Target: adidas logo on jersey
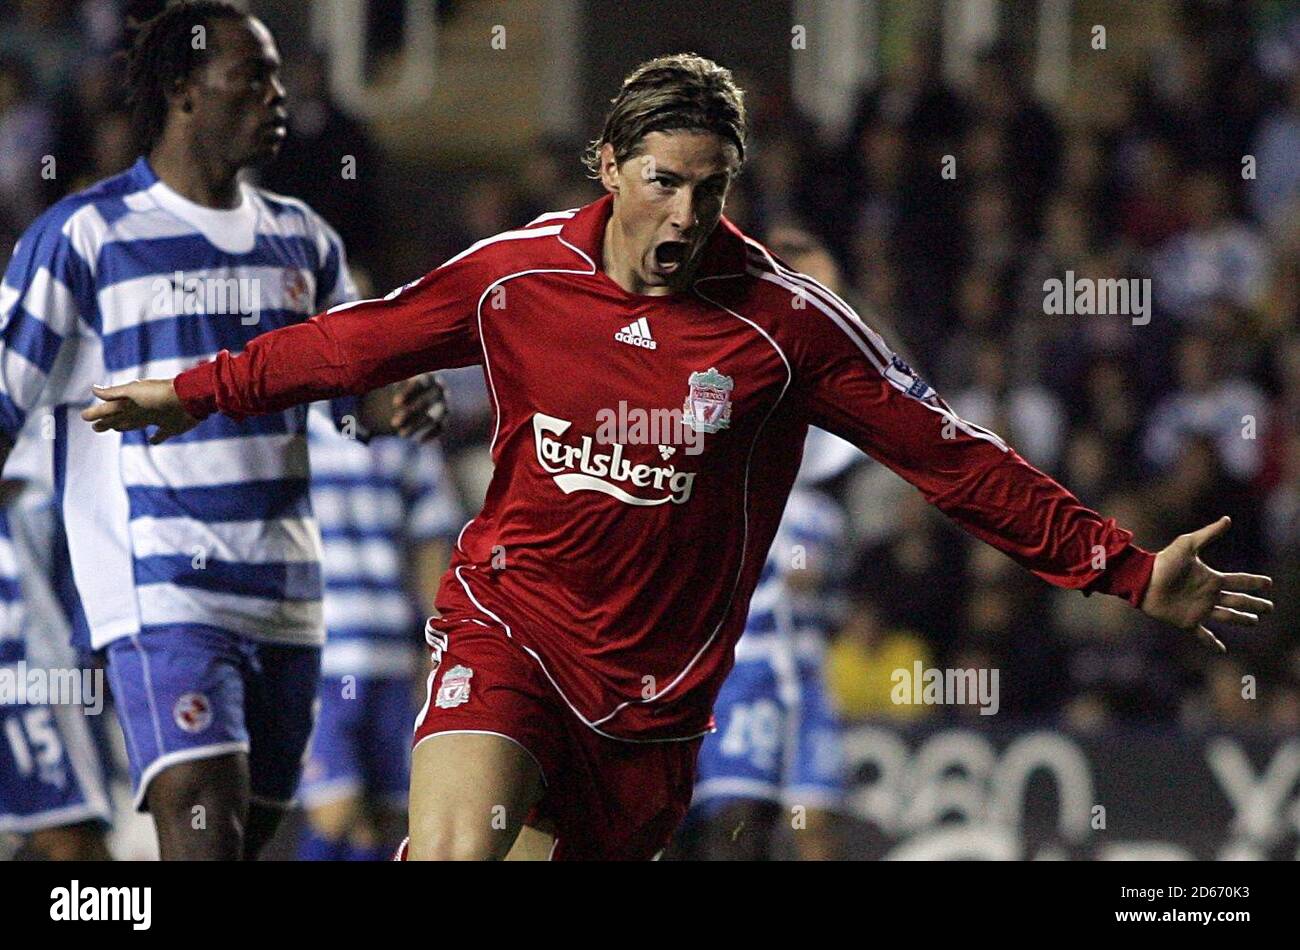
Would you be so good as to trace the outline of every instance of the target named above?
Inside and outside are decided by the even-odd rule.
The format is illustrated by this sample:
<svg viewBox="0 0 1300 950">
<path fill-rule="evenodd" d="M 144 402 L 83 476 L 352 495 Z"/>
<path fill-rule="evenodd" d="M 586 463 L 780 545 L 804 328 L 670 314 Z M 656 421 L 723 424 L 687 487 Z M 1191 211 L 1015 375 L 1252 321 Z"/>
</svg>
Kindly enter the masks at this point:
<svg viewBox="0 0 1300 950">
<path fill-rule="evenodd" d="M 652 350 L 657 349 L 657 343 L 653 338 L 646 318 L 642 317 L 618 331 L 614 336 L 617 341 Z"/>
</svg>

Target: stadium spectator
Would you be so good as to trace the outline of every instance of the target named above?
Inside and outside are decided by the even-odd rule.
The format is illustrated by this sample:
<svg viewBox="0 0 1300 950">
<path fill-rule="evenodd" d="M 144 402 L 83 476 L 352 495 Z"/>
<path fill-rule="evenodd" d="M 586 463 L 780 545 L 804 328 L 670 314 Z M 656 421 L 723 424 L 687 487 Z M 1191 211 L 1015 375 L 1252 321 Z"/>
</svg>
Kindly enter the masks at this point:
<svg viewBox="0 0 1300 950">
<path fill-rule="evenodd" d="M 1268 231 L 1276 233 L 1288 217 L 1293 217 L 1300 194 L 1300 70 L 1291 79 L 1287 98 L 1280 108 L 1265 116 L 1257 132 L 1251 151 L 1256 163 L 1255 178 L 1247 182 L 1247 193 L 1254 216 Z"/>
<path fill-rule="evenodd" d="M 848 619 L 832 642 L 827 655 L 827 685 L 832 701 L 840 715 L 851 721 L 876 718 L 906 720 L 922 718 L 933 713 L 936 707 L 913 703 L 894 702 L 895 670 L 906 670 L 910 675 L 919 661 L 923 670 L 933 667 L 933 655 L 925 641 L 915 633 L 905 629 L 886 626 L 881 612 L 870 597 L 860 595 L 854 598 Z"/>
<path fill-rule="evenodd" d="M 1145 459 L 1159 471 L 1168 471 L 1183 454 L 1189 439 L 1202 435 L 1211 441 L 1227 474 L 1238 481 L 1247 482 L 1258 473 L 1262 461 L 1258 429 L 1264 424 L 1264 394 L 1249 380 L 1236 375 L 1224 377 L 1221 373 L 1221 349 L 1217 341 L 1204 334 L 1191 333 L 1181 339 L 1176 350 L 1176 383 L 1174 389 L 1156 405 L 1150 415 L 1143 441 Z"/>
<path fill-rule="evenodd" d="M 22 60 L 8 56 L 0 59 L 0 232 L 6 236 L 6 244 L 44 209 L 46 194 L 41 171 L 48 173 L 48 162 L 43 158 L 51 153 L 54 142 L 54 120 L 51 112 L 39 99 L 30 69 Z"/>
<path fill-rule="evenodd" d="M 1209 171 L 1196 171 L 1185 176 L 1178 187 L 1177 197 L 1188 226 L 1158 248 L 1153 257 L 1152 264 L 1157 305 L 1177 319 L 1193 321 L 1203 318 L 1214 299 L 1224 297 L 1246 308 L 1261 303 L 1269 275 L 1270 255 L 1261 236 L 1246 222 L 1230 215 L 1229 200 L 1221 177 Z"/>
</svg>

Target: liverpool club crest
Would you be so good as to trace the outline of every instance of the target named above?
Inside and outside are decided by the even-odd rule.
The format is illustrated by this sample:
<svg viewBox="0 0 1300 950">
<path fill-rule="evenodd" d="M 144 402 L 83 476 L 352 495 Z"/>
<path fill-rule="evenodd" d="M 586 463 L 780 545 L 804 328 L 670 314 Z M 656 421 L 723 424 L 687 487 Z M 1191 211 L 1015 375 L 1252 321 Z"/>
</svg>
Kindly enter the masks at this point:
<svg viewBox="0 0 1300 950">
<path fill-rule="evenodd" d="M 473 670 L 462 665 L 456 665 L 443 675 L 442 683 L 435 700 L 436 708 L 453 708 L 467 702 L 470 697 L 470 682 L 473 675 Z"/>
<path fill-rule="evenodd" d="M 706 372 L 693 372 L 688 379 L 689 391 L 683 407 L 683 423 L 698 432 L 713 433 L 729 427 L 731 412 L 731 393 L 734 387 L 733 378 L 721 374 L 713 367 Z"/>
</svg>

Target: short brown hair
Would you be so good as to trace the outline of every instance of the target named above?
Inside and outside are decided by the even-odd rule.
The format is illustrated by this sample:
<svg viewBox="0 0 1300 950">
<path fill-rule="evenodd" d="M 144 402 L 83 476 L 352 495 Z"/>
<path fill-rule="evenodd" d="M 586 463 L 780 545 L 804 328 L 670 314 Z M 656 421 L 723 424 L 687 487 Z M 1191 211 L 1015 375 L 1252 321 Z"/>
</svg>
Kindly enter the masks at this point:
<svg viewBox="0 0 1300 950">
<path fill-rule="evenodd" d="M 606 142 L 613 146 L 615 160 L 620 164 L 635 155 L 644 137 L 651 132 L 686 131 L 705 131 L 714 133 L 731 142 L 736 148 L 740 164 L 744 163 L 747 126 L 743 92 L 736 84 L 729 69 L 691 52 L 659 57 L 642 64 L 627 76 L 607 115 L 601 135 L 592 142 L 584 156 L 584 162 L 593 177 L 599 177 L 600 151 Z"/>
</svg>

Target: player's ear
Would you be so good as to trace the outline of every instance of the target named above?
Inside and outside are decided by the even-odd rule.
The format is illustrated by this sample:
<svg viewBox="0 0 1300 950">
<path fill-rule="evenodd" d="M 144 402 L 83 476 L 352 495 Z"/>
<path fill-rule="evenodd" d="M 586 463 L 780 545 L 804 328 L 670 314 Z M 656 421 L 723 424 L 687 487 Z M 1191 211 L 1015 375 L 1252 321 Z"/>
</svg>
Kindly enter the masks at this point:
<svg viewBox="0 0 1300 950">
<path fill-rule="evenodd" d="M 608 192 L 617 194 L 620 189 L 620 175 L 612 144 L 607 142 L 600 147 L 599 154 L 599 161 L 600 179 L 603 186 Z"/>
</svg>

